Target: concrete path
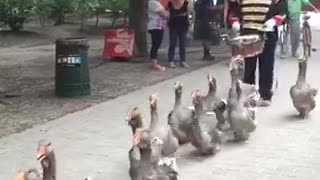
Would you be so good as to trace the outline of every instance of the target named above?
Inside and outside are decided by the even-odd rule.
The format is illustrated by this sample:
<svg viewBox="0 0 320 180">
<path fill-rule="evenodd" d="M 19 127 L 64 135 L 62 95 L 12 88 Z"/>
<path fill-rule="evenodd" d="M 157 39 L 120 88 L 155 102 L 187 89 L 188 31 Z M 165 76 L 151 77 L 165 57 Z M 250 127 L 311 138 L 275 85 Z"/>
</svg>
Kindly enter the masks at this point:
<svg viewBox="0 0 320 180">
<path fill-rule="evenodd" d="M 24 132 L 0 139 L 0 180 L 12 180 L 18 169 L 29 167 L 38 166 L 35 155 L 37 141 L 42 138 L 47 138 L 52 141 L 57 153 L 58 165 L 58 180 L 80 180 L 87 175 L 91 175 L 97 180 L 113 179 L 118 180 L 129 180 L 128 173 L 128 162 L 127 153 L 131 143 L 130 130 L 125 121 L 127 109 L 138 104 L 144 111 L 144 115 L 148 120 L 148 95 L 159 92 L 160 101 L 159 102 L 160 114 L 164 119 L 173 106 L 173 86 L 175 81 L 179 80 L 184 83 L 184 97 L 185 103 L 190 105 L 190 92 L 195 88 L 201 88 L 204 94 L 207 90 L 206 74 L 210 71 L 217 77 L 219 87 L 218 93 L 225 96 L 231 80 L 224 62 L 216 65 L 199 70 L 140 90 L 74 114 L 68 115 L 44 125 L 35 127 Z M 297 113 L 292 106 L 289 96 L 289 88 L 295 83 L 298 66 L 296 60 L 289 58 L 285 60 L 280 60 L 278 64 L 278 74 L 280 85 L 271 107 L 259 109 L 258 114 L 259 127 L 248 142 L 243 144 L 228 144 L 224 145 L 221 152 L 215 157 L 202 159 L 192 155 L 194 150 L 191 146 L 182 147 L 177 154 L 181 180 L 209 179 L 220 180 L 250 180 L 254 179 L 265 180 L 315 180 L 320 178 L 320 136 L 316 133 L 320 133 L 320 106 L 314 111 L 308 120 L 299 120 L 293 117 Z M 315 87 L 320 88 L 320 83 L 318 78 L 320 63 L 318 53 L 314 55 L 310 62 L 308 70 L 308 81 Z"/>
</svg>

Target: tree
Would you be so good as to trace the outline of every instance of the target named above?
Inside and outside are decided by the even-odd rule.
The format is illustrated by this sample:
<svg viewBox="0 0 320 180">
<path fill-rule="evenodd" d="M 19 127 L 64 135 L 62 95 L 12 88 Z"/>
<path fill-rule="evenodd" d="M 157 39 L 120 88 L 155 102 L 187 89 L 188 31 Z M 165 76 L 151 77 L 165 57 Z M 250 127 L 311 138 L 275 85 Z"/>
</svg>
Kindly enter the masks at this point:
<svg viewBox="0 0 320 180">
<path fill-rule="evenodd" d="M 46 22 L 48 17 L 52 12 L 53 8 L 53 5 L 54 1 L 52 0 L 35 0 L 35 4 L 34 11 L 39 17 L 40 23 L 41 28 L 44 28 L 46 26 Z"/>
<path fill-rule="evenodd" d="M 12 31 L 18 31 L 22 29 L 23 29 L 23 25 L 27 19 L 31 14 L 33 9 L 33 0 L 1 0 L 0 3 L 0 21 L 2 21 L 7 25 L 9 26 Z"/>
<path fill-rule="evenodd" d="M 73 2 L 75 0 L 53 0 L 52 9 L 52 16 L 57 19 L 56 20 L 55 25 L 59 25 L 64 23 L 65 19 L 65 13 L 72 10 Z"/>
<path fill-rule="evenodd" d="M 128 14 L 129 4 L 128 0 L 108 0 L 104 1 L 104 7 L 107 7 L 105 8 L 111 11 L 112 18 L 113 16 L 112 26 L 114 26 L 119 17 L 124 16 L 126 16 Z"/>
<path fill-rule="evenodd" d="M 140 57 L 145 57 L 148 55 L 147 44 L 147 32 L 146 27 L 147 13 L 147 4 L 148 0 L 129 0 L 129 27 L 135 30 L 135 56 Z"/>
<path fill-rule="evenodd" d="M 99 24 L 100 14 L 104 12 L 105 10 L 104 1 L 109 1 L 107 0 L 97 0 L 97 4 L 96 5 L 98 6 L 94 7 L 94 11 L 96 18 L 95 26 L 98 27 Z"/>
</svg>

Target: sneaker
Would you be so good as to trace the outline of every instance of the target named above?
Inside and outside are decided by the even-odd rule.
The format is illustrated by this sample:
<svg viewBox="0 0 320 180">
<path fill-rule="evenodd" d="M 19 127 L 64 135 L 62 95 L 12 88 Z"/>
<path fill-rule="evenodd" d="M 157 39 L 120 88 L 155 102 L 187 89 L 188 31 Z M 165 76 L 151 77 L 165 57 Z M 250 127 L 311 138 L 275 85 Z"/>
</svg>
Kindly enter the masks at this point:
<svg viewBox="0 0 320 180">
<path fill-rule="evenodd" d="M 293 54 L 293 57 L 298 58 L 302 57 L 300 56 L 302 55 L 298 52 L 297 52 Z"/>
<path fill-rule="evenodd" d="M 280 59 L 285 59 L 286 57 L 286 55 L 284 54 L 280 54 Z"/>
<path fill-rule="evenodd" d="M 215 60 L 215 57 L 210 54 L 205 55 L 203 56 L 203 60 Z"/>
<path fill-rule="evenodd" d="M 271 106 L 271 100 L 263 99 L 262 98 L 258 101 L 257 106 L 262 107 L 267 107 Z"/>
<path fill-rule="evenodd" d="M 174 62 L 170 62 L 169 67 L 172 68 L 176 68 L 176 66 Z"/>
<path fill-rule="evenodd" d="M 164 67 L 160 65 L 154 65 L 152 68 L 153 70 L 158 71 L 165 71 L 165 67 Z"/>
<path fill-rule="evenodd" d="M 189 68 L 189 65 L 185 62 L 181 62 L 181 67 L 185 68 Z"/>
</svg>

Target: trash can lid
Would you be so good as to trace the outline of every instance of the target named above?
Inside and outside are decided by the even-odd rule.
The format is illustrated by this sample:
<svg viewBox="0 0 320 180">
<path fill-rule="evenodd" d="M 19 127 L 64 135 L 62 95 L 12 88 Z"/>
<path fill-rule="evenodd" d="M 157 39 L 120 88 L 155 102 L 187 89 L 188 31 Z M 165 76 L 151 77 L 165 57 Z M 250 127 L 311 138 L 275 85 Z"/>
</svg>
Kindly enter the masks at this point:
<svg viewBox="0 0 320 180">
<path fill-rule="evenodd" d="M 83 46 L 88 47 L 88 42 L 87 38 L 83 37 L 70 37 L 68 38 L 60 38 L 56 40 L 56 44 L 58 45 L 67 46 Z"/>
</svg>

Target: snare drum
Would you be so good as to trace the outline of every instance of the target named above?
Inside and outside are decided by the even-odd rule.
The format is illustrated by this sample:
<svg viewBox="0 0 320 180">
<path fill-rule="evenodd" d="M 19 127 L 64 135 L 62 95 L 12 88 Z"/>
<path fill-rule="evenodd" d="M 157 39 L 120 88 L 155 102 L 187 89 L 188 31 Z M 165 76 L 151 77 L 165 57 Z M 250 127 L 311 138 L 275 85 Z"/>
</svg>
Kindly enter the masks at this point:
<svg viewBox="0 0 320 180">
<path fill-rule="evenodd" d="M 264 40 L 263 36 L 257 35 L 241 35 L 243 36 L 238 36 L 229 40 L 229 44 L 231 45 L 232 52 L 232 56 L 235 56 L 240 55 L 245 58 L 252 57 L 262 53 L 264 46 Z"/>
</svg>

